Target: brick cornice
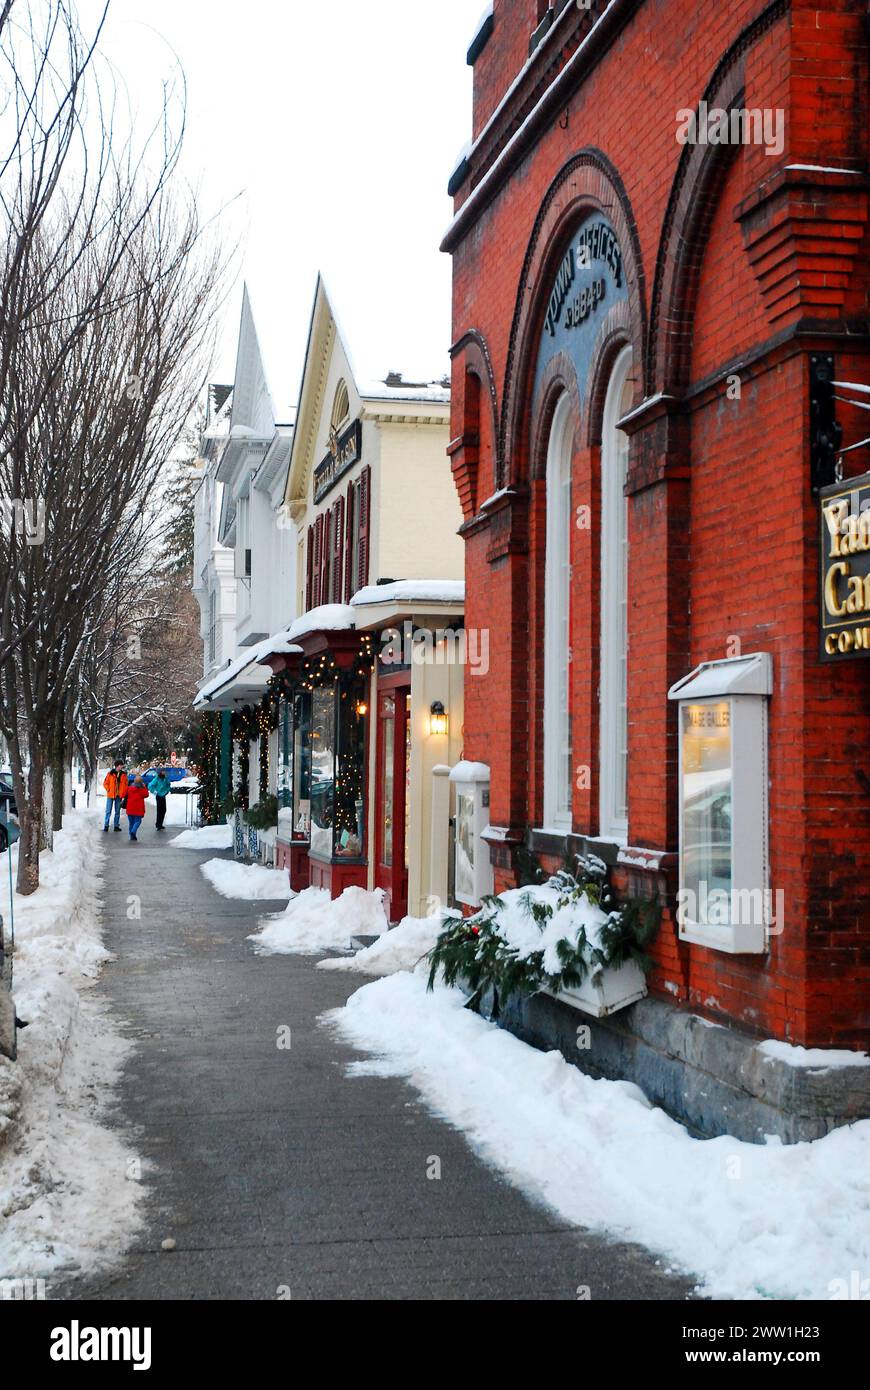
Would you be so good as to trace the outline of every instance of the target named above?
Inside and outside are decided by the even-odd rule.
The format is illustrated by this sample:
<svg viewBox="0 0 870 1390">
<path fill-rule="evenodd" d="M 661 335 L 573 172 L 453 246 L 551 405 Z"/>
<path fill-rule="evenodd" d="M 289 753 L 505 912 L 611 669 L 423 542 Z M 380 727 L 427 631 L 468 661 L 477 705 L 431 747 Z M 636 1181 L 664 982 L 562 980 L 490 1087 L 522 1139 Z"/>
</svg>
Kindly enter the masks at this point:
<svg viewBox="0 0 870 1390">
<path fill-rule="evenodd" d="M 566 106 L 579 86 L 604 56 L 643 0 L 593 0 L 593 10 L 568 5 L 481 132 L 466 160 L 466 174 L 462 188 L 471 182 L 471 191 L 459 207 L 440 249 L 452 254 L 519 165 Z"/>
<path fill-rule="evenodd" d="M 842 311 L 867 224 L 870 177 L 858 171 L 786 166 L 753 191 L 736 210 L 748 257 L 760 287 L 770 323 L 777 326 L 787 319 L 808 315 L 838 317 Z"/>
</svg>

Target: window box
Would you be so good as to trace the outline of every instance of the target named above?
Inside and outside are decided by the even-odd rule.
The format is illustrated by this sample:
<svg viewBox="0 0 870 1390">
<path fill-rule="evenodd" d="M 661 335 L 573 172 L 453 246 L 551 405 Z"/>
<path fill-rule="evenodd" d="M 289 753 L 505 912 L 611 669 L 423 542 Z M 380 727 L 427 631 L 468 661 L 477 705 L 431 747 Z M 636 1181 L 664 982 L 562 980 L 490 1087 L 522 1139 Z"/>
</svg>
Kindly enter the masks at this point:
<svg viewBox="0 0 870 1390">
<path fill-rule="evenodd" d="M 641 969 L 632 959 L 617 967 L 591 971 L 580 987 L 563 990 L 556 994 L 544 991 L 552 997 L 596 1018 L 606 1017 L 638 1001 L 647 995 L 646 977 Z"/>
</svg>

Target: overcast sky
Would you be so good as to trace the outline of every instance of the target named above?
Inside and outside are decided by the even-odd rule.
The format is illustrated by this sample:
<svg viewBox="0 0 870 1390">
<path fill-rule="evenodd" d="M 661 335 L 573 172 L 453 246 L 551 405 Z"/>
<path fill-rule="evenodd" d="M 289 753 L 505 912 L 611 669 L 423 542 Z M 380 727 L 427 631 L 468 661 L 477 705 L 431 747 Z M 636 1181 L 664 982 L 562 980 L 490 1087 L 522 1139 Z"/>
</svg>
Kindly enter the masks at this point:
<svg viewBox="0 0 870 1390">
<path fill-rule="evenodd" d="M 227 219 L 227 230 L 243 237 L 241 275 L 228 304 L 213 380 L 232 380 L 242 280 L 248 284 L 275 404 L 295 404 L 318 268 L 323 271 L 360 377 L 373 378 L 400 369 L 409 378 L 432 378 L 447 370 L 450 335 L 450 262 L 437 248 L 452 213 L 446 183 L 471 127 L 471 73 L 464 58 L 483 8 L 483 0 L 331 0 L 113 0 L 103 47 L 126 80 L 132 104 L 148 115 L 178 56 L 188 82 L 187 176 L 201 186 L 201 202 L 208 211 L 239 197 Z M 79 0 L 83 17 L 94 13 L 98 0 Z"/>
</svg>

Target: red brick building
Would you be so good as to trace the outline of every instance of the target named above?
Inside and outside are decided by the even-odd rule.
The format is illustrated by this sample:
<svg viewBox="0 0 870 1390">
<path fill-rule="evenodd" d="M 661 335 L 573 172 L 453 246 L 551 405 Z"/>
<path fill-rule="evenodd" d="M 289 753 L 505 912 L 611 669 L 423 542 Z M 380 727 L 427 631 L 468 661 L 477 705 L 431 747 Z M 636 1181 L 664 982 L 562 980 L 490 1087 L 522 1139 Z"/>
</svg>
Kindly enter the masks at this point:
<svg viewBox="0 0 870 1390">
<path fill-rule="evenodd" d="M 658 893 L 666 907 L 649 993 L 679 1015 L 723 1023 L 750 1048 L 761 1037 L 809 1047 L 864 1049 L 870 1040 L 870 669 L 862 659 L 819 659 L 819 485 L 834 481 L 833 410 L 847 446 L 870 433 L 865 412 L 836 400 L 827 380 L 870 384 L 868 320 L 868 7 L 864 0 L 735 0 L 720 6 L 685 0 L 496 0 L 468 52 L 474 71 L 474 141 L 451 179 L 456 215 L 444 242 L 455 269 L 451 464 L 465 514 L 467 627 L 490 630 L 490 674 L 466 686 L 464 757 L 491 767 L 489 850 L 497 889 L 516 883 L 516 846 L 528 846 L 550 865 L 568 851 L 594 850 L 613 863 L 616 880 L 628 893 Z M 746 950 L 738 932 L 680 929 L 676 894 L 701 876 L 734 888 L 739 840 L 751 869 L 738 886 L 765 889 L 780 904 Z M 708 742 L 669 690 L 705 663 L 759 657 L 711 668 L 688 690 L 710 727 Z M 732 722 L 739 704 L 763 712 L 746 744 Z M 843 455 L 846 477 L 870 467 L 866 448 Z M 713 842 L 689 845 L 700 824 Z"/>
</svg>

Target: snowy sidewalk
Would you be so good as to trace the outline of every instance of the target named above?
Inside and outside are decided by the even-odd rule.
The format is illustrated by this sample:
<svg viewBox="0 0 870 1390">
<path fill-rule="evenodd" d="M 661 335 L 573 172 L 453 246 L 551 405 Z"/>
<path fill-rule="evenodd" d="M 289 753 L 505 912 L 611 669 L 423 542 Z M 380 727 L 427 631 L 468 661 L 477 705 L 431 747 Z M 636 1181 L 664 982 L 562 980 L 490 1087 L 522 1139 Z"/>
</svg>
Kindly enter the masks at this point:
<svg viewBox="0 0 870 1390">
<path fill-rule="evenodd" d="M 317 1019 L 360 987 L 359 977 L 317 969 L 314 957 L 258 956 L 247 939 L 265 912 L 284 905 L 230 900 L 213 891 L 198 868 L 216 853 L 172 850 L 171 834 L 157 835 L 150 818 L 133 848 L 120 836 L 101 837 L 108 850 L 104 916 L 107 946 L 118 956 L 104 971 L 101 991 L 129 1022 L 135 1048 L 120 1091 L 122 1117 L 138 1127 L 137 1148 L 144 1158 L 147 1229 L 118 1272 L 53 1289 L 55 1296 L 118 1299 L 576 1299 L 587 1288 L 592 1298 L 683 1299 L 691 1285 L 668 1276 L 648 1253 L 569 1229 L 476 1158 L 460 1134 L 427 1112 L 408 1083 L 395 1076 L 346 1074 L 360 1056 Z M 129 896 L 141 898 L 141 920 L 128 918 Z M 177 1243 L 171 1254 L 160 1249 L 164 1239 Z"/>
</svg>

